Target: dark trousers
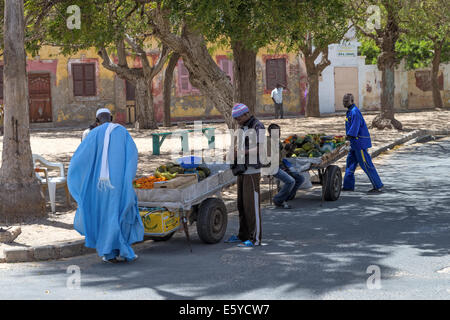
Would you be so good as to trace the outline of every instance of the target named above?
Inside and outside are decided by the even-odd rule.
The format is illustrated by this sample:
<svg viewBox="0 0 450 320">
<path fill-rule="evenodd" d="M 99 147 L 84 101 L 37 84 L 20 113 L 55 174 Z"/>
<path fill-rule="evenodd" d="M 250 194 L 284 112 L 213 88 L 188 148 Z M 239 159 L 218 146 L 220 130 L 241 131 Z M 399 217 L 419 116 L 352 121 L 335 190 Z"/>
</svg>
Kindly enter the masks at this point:
<svg viewBox="0 0 450 320">
<path fill-rule="evenodd" d="M 242 241 L 251 240 L 256 246 L 261 244 L 262 233 L 261 230 L 262 229 L 260 205 L 260 183 L 261 173 L 256 174 L 240 175 L 237 178 L 237 192 L 238 194 L 237 205 L 239 213 L 239 229 L 238 238 Z"/>
<path fill-rule="evenodd" d="M 279 103 L 275 103 L 275 117 L 276 119 L 280 118 L 283 119 L 283 103 L 277 104 Z"/>
<path fill-rule="evenodd" d="M 375 189 L 380 189 L 383 185 L 369 154 L 366 149 L 360 150 L 351 149 L 348 154 L 347 159 L 346 168 L 343 185 L 343 189 L 352 190 L 355 188 L 355 179 L 354 172 L 359 164 L 363 170 L 369 178 L 370 181 Z"/>
</svg>

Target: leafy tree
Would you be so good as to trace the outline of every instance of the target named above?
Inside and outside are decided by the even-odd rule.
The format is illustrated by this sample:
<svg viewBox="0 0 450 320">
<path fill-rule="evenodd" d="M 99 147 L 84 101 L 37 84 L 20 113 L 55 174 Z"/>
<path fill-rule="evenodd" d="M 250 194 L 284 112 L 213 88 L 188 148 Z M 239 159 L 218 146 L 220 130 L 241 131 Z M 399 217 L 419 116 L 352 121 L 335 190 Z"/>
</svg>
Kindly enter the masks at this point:
<svg viewBox="0 0 450 320">
<path fill-rule="evenodd" d="M 377 59 L 381 51 L 379 47 L 378 47 L 373 39 L 365 37 L 360 37 L 359 41 L 361 45 L 358 49 L 358 55 L 363 56 L 365 56 L 365 63 L 373 65 L 373 64 L 377 64 Z"/>
<path fill-rule="evenodd" d="M 434 106 L 439 108 L 443 106 L 442 98 L 439 89 L 438 80 L 439 66 L 442 60 L 448 59 L 448 50 L 450 39 L 450 25 L 449 21 L 450 11 L 450 3 L 446 0 L 424 0 L 420 1 L 411 1 L 409 4 L 410 14 L 409 19 L 405 19 L 404 27 L 408 29 L 410 37 L 418 41 L 427 41 L 432 43 L 432 57 L 431 61 L 432 65 L 431 80 Z M 429 58 L 430 51 L 427 55 Z M 410 18 L 413 15 L 414 19 Z"/>
<path fill-rule="evenodd" d="M 285 6 L 291 1 L 277 0 L 224 0 L 220 1 L 214 0 L 168 0 L 172 10 L 194 29 L 199 31 L 209 43 L 214 43 L 220 46 L 230 46 L 233 52 L 234 100 L 244 103 L 254 112 L 256 106 L 256 58 L 258 50 L 274 42 L 285 29 L 283 17 Z"/>
<path fill-rule="evenodd" d="M 313 1 L 291 1 L 285 5 L 284 11 L 285 15 L 285 26 L 286 30 L 285 34 L 281 35 L 282 42 L 287 49 L 300 50 L 304 54 L 308 77 L 309 90 L 308 91 L 308 101 L 306 109 L 306 116 L 312 116 L 316 117 L 320 116 L 319 103 L 319 78 L 322 71 L 331 64 L 328 58 L 328 46 L 334 43 L 338 43 L 344 39 L 345 35 L 351 27 L 348 20 L 349 16 L 345 0 L 328 1 L 326 0 L 317 0 Z"/>
<path fill-rule="evenodd" d="M 47 33 L 45 39 L 40 44 L 48 44 L 60 46 L 62 54 L 70 55 L 82 49 L 94 47 L 98 49 L 98 53 L 103 60 L 102 65 L 107 69 L 116 73 L 119 77 L 133 83 L 136 89 L 136 108 L 137 118 L 140 128 L 149 129 L 156 129 L 157 125 L 154 115 L 152 88 L 152 80 L 161 70 L 169 54 L 168 48 L 163 45 L 156 63 L 152 65 L 149 57 L 147 44 L 151 43 L 152 37 L 151 31 L 143 14 L 143 7 L 133 1 L 106 0 L 86 1 L 77 0 L 77 1 L 68 0 L 57 3 L 44 22 Z M 67 7 L 77 4 L 81 9 L 81 29 L 68 29 L 66 25 L 67 13 Z M 127 59 L 130 56 L 140 58 L 142 68 L 129 67 Z"/>
<path fill-rule="evenodd" d="M 434 54 L 434 45 L 431 40 L 427 40 L 411 38 L 411 36 L 406 35 L 402 35 L 396 44 L 397 59 L 405 59 L 406 65 L 406 69 L 410 70 L 429 67 L 432 62 Z M 361 45 L 358 50 L 358 55 L 364 56 L 366 57 L 365 64 L 377 64 L 377 59 L 381 51 L 380 50 L 373 40 L 366 37 L 359 39 Z M 450 42 L 443 43 L 441 58 L 441 64 L 450 61 Z"/>
<path fill-rule="evenodd" d="M 374 41 L 380 50 L 377 62 L 378 67 L 382 74 L 381 110 L 379 115 L 375 117 L 372 122 L 372 126 L 379 129 L 390 128 L 402 129 L 402 124 L 394 117 L 394 93 L 395 75 L 394 70 L 399 61 L 397 56 L 396 45 L 400 35 L 408 32 L 401 28 L 402 18 L 410 12 L 409 8 L 403 6 L 404 1 L 400 0 L 361 0 L 348 3 L 352 11 L 352 20 L 362 34 Z"/>
<path fill-rule="evenodd" d="M 147 22 L 153 35 L 159 39 L 161 43 L 180 55 L 186 68 L 189 73 L 189 78 L 192 85 L 199 89 L 215 106 L 224 117 L 226 123 L 229 128 L 234 127 L 234 122 L 231 116 L 231 111 L 233 104 L 233 89 L 231 83 L 224 72 L 220 69 L 211 56 L 208 50 L 204 36 L 201 33 L 188 23 L 183 12 L 179 12 L 168 5 L 170 2 L 159 0 L 154 1 L 146 0 L 135 0 L 135 2 L 143 6 L 144 14 L 147 18 Z"/>
<path fill-rule="evenodd" d="M 191 27 L 203 34 L 206 40 L 231 45 L 233 50 L 234 66 L 234 99 L 246 103 L 252 110 L 256 103 L 256 54 L 261 47 L 274 46 L 274 51 L 285 50 L 302 51 L 305 55 L 308 71 L 310 87 L 307 111 L 307 116 L 319 116 L 318 93 L 318 80 L 321 71 L 330 64 L 327 58 L 329 44 L 339 42 L 343 37 L 348 28 L 343 0 L 333 1 L 317 0 L 313 1 L 259 0 L 244 1 L 240 0 L 224 0 L 220 1 L 206 0 L 168 0 L 169 7 Z M 322 54 L 322 61 L 316 65 L 315 60 Z"/>
</svg>

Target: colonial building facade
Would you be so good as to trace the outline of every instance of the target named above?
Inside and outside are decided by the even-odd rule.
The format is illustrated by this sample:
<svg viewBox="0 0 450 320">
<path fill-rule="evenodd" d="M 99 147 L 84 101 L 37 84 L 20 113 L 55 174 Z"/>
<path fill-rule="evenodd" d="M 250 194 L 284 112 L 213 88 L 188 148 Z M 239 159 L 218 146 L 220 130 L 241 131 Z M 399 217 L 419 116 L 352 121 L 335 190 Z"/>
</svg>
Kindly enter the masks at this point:
<svg viewBox="0 0 450 320">
<path fill-rule="evenodd" d="M 105 107 L 111 109 L 117 122 L 125 124 L 135 122 L 134 97 L 134 86 L 102 66 L 102 61 L 94 48 L 68 56 L 60 55 L 57 47 L 43 47 L 37 56 L 28 58 L 27 65 L 30 108 L 30 121 L 48 126 L 76 126 L 88 124 L 95 119 L 95 112 L 98 108 Z M 359 106 L 364 110 L 375 110 L 379 108 L 381 73 L 376 66 L 364 64 L 364 57 L 356 56 L 357 43 L 329 45 L 329 57 L 332 63 L 321 73 L 319 89 L 319 102 L 321 114 L 343 111 L 342 102 L 342 95 L 347 92 L 353 93 Z M 257 115 L 268 116 L 275 114 L 270 92 L 279 81 L 290 89 L 283 93 L 285 115 L 304 115 L 307 99 L 307 74 L 302 54 L 289 53 L 275 54 L 268 50 L 260 50 L 257 56 L 256 72 L 257 76 Z M 171 117 L 174 122 L 195 120 L 220 119 L 221 115 L 199 90 L 191 85 L 187 71 L 181 58 L 176 67 L 172 86 Z M 430 69 L 406 71 L 401 64 L 396 72 L 395 99 L 395 107 L 399 110 L 421 109 L 433 107 L 430 84 Z M 163 82 L 164 72 L 160 72 L 154 79 L 153 88 L 155 114 L 157 122 L 163 122 Z M 231 50 L 216 50 L 213 56 L 219 67 L 233 79 L 233 65 Z M 450 108 L 450 65 L 441 65 L 440 82 L 445 106 Z M 138 58 L 129 57 L 129 65 L 138 68 L 142 65 Z M 0 73 L 0 104 L 3 104 L 3 72 Z M 148 53 L 155 61 L 158 55 L 157 49 Z"/>
</svg>

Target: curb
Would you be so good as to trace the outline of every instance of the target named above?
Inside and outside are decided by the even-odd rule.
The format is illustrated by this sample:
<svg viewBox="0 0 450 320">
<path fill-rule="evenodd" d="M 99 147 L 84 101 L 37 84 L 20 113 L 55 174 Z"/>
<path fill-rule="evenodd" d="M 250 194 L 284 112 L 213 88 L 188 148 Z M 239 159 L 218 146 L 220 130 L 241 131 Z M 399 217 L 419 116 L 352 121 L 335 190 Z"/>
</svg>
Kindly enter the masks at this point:
<svg viewBox="0 0 450 320">
<path fill-rule="evenodd" d="M 1 251 L 0 254 L 0 263 L 8 263 L 29 262 L 54 260 L 73 257 L 95 253 L 95 249 L 85 247 L 85 240 L 72 240 L 49 245 L 38 246 L 27 248 L 9 248 L 3 250 L 3 256 Z M 418 140 L 428 136 L 446 136 L 450 135 L 449 130 L 416 130 L 407 134 L 407 135 L 377 149 L 371 153 L 372 158 L 374 158 L 398 145 L 404 144 L 409 141 L 416 139 Z M 228 212 L 232 212 L 237 211 L 237 201 L 231 200 L 224 203 Z M 270 192 L 265 190 L 260 193 L 262 203 L 270 199 Z M 140 247 L 153 240 L 147 240 L 133 245 L 133 247 Z"/>
<path fill-rule="evenodd" d="M 84 246 L 85 240 L 79 240 L 73 241 L 63 242 L 50 245 L 37 246 L 24 249 L 22 248 L 10 248 L 3 250 L 4 258 L 0 262 L 12 263 L 21 262 L 29 262 L 38 261 L 53 260 L 77 256 L 96 252 L 94 250 Z"/>
</svg>

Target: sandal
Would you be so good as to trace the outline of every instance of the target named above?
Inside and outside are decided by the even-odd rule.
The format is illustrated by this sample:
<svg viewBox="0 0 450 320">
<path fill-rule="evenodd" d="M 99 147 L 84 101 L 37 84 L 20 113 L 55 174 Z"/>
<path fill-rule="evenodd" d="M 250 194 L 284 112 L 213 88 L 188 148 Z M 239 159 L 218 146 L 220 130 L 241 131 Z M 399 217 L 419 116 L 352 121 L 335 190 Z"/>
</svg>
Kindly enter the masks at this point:
<svg viewBox="0 0 450 320">
<path fill-rule="evenodd" d="M 254 247 L 255 245 L 250 240 L 246 240 L 248 241 L 242 242 L 242 243 L 237 246 L 239 247 Z"/>
</svg>

